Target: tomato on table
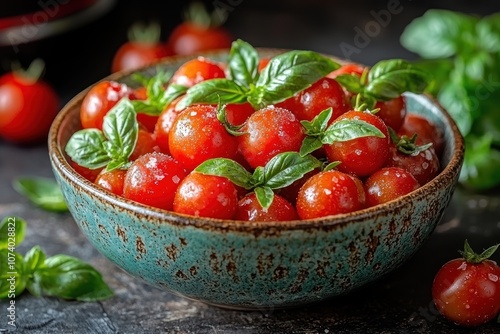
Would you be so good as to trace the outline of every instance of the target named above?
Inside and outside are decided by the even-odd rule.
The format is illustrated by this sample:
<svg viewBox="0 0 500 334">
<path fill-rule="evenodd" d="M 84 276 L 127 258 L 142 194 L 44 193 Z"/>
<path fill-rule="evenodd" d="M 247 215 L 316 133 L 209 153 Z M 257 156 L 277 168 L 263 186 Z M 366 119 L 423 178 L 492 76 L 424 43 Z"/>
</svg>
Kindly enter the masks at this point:
<svg viewBox="0 0 500 334">
<path fill-rule="evenodd" d="M 488 258 L 497 250 L 498 245 L 489 248 L 480 254 L 474 252 L 466 240 L 464 249 L 461 253 L 462 257 L 451 260 L 443 265 L 437 273 L 434 279 L 432 287 L 432 292 L 433 300 L 438 310 L 443 316 L 456 324 L 464 326 L 478 326 L 494 319 L 500 314 L 500 268 L 496 263 Z"/>
<path fill-rule="evenodd" d="M 39 78 L 43 69 L 43 62 L 38 60 L 33 62 L 26 71 L 17 71 L 6 73 L 0 77 L 0 137 L 11 142 L 21 144 L 27 144 L 40 141 L 46 138 L 53 120 L 59 111 L 60 103 L 58 95 L 52 86 Z"/>
<path fill-rule="evenodd" d="M 121 45 L 116 52 L 112 61 L 112 72 L 117 72 L 123 70 L 129 70 L 136 69 L 149 64 L 164 57 L 173 55 L 175 53 L 166 45 L 160 41 L 160 27 L 158 23 L 153 23 L 147 27 L 140 24 L 135 24 L 130 27 L 128 34 L 128 41 Z"/>
</svg>

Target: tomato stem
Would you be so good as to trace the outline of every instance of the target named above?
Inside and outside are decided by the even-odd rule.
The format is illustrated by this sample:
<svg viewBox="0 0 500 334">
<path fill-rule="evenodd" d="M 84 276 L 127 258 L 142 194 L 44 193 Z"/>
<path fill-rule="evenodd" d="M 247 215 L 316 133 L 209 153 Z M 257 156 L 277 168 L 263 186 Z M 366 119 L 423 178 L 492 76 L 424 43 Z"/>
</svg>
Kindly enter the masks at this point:
<svg viewBox="0 0 500 334">
<path fill-rule="evenodd" d="M 145 43 L 150 44 L 154 44 L 160 41 L 161 27 L 159 23 L 153 20 L 149 25 L 142 23 L 138 22 L 133 24 L 128 31 L 128 39 L 129 41 Z"/>
<path fill-rule="evenodd" d="M 211 27 L 218 27 L 222 25 L 226 21 L 227 17 L 227 11 L 221 8 L 217 9 L 210 13 L 202 2 L 196 1 L 190 4 L 184 14 L 184 22 L 190 22 L 203 29 L 207 29 Z"/>
<path fill-rule="evenodd" d="M 16 76 L 24 81 L 29 84 L 33 84 L 37 82 L 42 76 L 44 72 L 45 68 L 45 62 L 39 58 L 35 58 L 26 69 L 23 69 L 20 63 L 16 61 L 12 63 L 12 70 Z"/>
<path fill-rule="evenodd" d="M 480 254 L 477 253 L 473 251 L 466 238 L 464 245 L 464 250 L 459 252 L 468 263 L 478 264 L 489 258 L 493 255 L 500 245 L 500 244 L 495 244 L 497 245 L 492 246 L 485 250 Z"/>
</svg>

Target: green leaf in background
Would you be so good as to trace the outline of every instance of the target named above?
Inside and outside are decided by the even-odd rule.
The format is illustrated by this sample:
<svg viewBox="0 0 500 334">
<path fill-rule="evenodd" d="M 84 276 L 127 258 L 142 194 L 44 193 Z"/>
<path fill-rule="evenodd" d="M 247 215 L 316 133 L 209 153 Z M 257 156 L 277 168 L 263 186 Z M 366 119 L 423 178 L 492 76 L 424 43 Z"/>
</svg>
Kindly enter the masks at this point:
<svg viewBox="0 0 500 334">
<path fill-rule="evenodd" d="M 500 184 L 500 150 L 491 147 L 492 139 L 489 134 L 485 134 L 482 138 L 466 138 L 466 144 L 467 148 L 465 154 L 464 164 L 461 171 L 460 180 L 464 185 L 471 189 L 478 191 L 482 191 L 490 189 Z"/>
<path fill-rule="evenodd" d="M 469 97 L 466 90 L 462 85 L 451 83 L 449 83 L 443 85 L 437 97 L 442 106 L 447 110 L 454 119 L 459 129 L 464 136 L 468 134 L 472 126 L 473 120 L 471 114 L 471 109 Z"/>
<path fill-rule="evenodd" d="M 446 58 L 452 56 L 463 48 L 463 32 L 473 27 L 477 20 L 471 16 L 446 10 L 430 9 L 422 16 L 413 20 L 405 29 L 401 37 L 401 43 L 405 48 L 418 54 L 424 58 Z"/>
<path fill-rule="evenodd" d="M 34 275 L 39 283 L 43 294 L 68 299 L 72 299 L 82 301 L 96 301 L 106 299 L 112 296 L 113 292 L 104 281 L 100 273 L 92 266 L 76 258 L 66 255 L 56 255 L 45 260 L 44 266 L 35 271 Z"/>
<path fill-rule="evenodd" d="M 3 218 L 0 222 L 0 249 L 4 249 L 11 248 L 11 251 L 24 240 L 26 231 L 26 222 L 22 219 L 18 217 L 14 216 L 8 216 Z"/>
<path fill-rule="evenodd" d="M 51 179 L 39 177 L 20 177 L 12 181 L 13 188 L 18 192 L 27 198 L 35 205 L 47 211 L 60 212 L 64 212 L 69 211 L 62 193 L 56 181 Z"/>
<path fill-rule="evenodd" d="M 450 75 L 454 67 L 454 63 L 452 59 L 448 58 L 443 59 L 423 59 L 419 60 L 414 63 L 417 67 L 426 72 L 430 74 L 429 79 L 429 84 L 426 89 L 427 92 L 433 95 L 436 95 L 444 84 L 445 84 L 449 81 Z"/>
<path fill-rule="evenodd" d="M 20 295 L 25 289 L 28 279 L 28 275 L 25 274 L 25 267 L 22 255 L 14 251 L 11 251 L 7 249 L 0 249 L 0 299 L 4 299 L 7 298 L 12 299 Z"/>
</svg>

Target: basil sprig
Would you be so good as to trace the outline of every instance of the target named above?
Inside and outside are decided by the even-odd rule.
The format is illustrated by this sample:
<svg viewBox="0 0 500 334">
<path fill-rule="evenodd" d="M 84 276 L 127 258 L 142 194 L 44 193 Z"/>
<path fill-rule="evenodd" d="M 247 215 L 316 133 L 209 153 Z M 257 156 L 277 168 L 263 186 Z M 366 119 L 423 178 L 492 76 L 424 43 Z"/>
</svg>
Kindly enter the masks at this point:
<svg viewBox="0 0 500 334">
<path fill-rule="evenodd" d="M 320 148 L 325 144 L 332 144 L 335 142 L 341 142 L 363 137 L 372 136 L 383 138 L 386 136 L 377 127 L 363 120 L 347 119 L 338 120 L 328 125 L 328 123 L 332 115 L 332 107 L 326 109 L 319 114 L 311 121 L 302 120 L 301 123 L 304 127 L 307 136 L 302 143 L 300 150 L 300 155 L 305 156 L 315 151 Z"/>
<path fill-rule="evenodd" d="M 375 105 L 376 101 L 387 101 L 396 98 L 405 92 L 411 92 L 419 94 L 424 92 L 429 82 L 429 77 L 428 73 L 422 70 L 417 66 L 407 61 L 400 59 L 392 59 L 390 60 L 384 60 L 377 63 L 361 76 L 354 74 L 344 74 L 336 77 L 336 80 L 350 92 L 361 95 L 363 102 L 367 104 L 368 109 L 372 109 Z"/>
<path fill-rule="evenodd" d="M 222 103 L 238 103 L 249 102 L 256 110 L 282 101 L 292 96 L 296 93 L 308 87 L 321 78 L 340 67 L 340 65 L 331 59 L 318 53 L 311 51 L 294 50 L 273 57 L 259 75 L 258 70 L 259 57 L 257 51 L 248 43 L 237 39 L 232 45 L 228 59 L 228 70 L 231 78 L 225 79 L 215 79 L 203 81 L 188 89 L 185 97 L 177 104 L 176 109 L 180 110 L 194 103 L 217 103 L 219 95 Z"/>
<path fill-rule="evenodd" d="M 147 98 L 146 100 L 132 100 L 131 102 L 137 113 L 141 113 L 156 116 L 160 114 L 170 103 L 187 91 L 188 87 L 178 84 L 172 83 L 165 88 L 166 84 L 170 78 L 170 75 L 159 70 L 156 75 L 150 78 L 145 78 L 142 76 L 135 76 L 135 79 L 145 85 Z"/>
<path fill-rule="evenodd" d="M 301 178 L 307 173 L 317 168 L 321 168 L 321 162 L 315 158 L 309 155 L 303 156 L 296 152 L 286 152 L 275 155 L 264 167 L 257 167 L 252 174 L 234 160 L 223 158 L 217 158 L 208 160 L 199 165 L 194 171 L 205 174 L 226 177 L 236 185 L 255 192 L 257 199 L 261 206 L 265 209 L 269 208 L 272 203 L 274 198 L 274 194 L 273 190 L 287 187 L 297 180 Z"/>
<path fill-rule="evenodd" d="M 32 203 L 41 208 L 48 211 L 59 212 L 64 212 L 68 210 L 66 203 L 61 190 L 56 182 L 51 179 L 39 177 L 19 177 L 13 181 L 12 185 L 15 190 L 29 199 Z"/>
<path fill-rule="evenodd" d="M 132 104 L 127 98 L 122 98 L 106 115 L 104 118 L 102 131 L 97 129 L 86 129 L 80 130 L 74 133 L 68 142 L 65 148 L 66 152 L 73 161 L 82 166 L 92 169 L 98 169 L 106 166 L 108 171 L 120 168 L 126 168 L 129 162 L 128 160 L 134 149 L 138 138 L 138 123 L 136 117 L 136 113 Z"/>
<path fill-rule="evenodd" d="M 96 301 L 106 299 L 113 296 L 113 292 L 103 279 L 100 273 L 93 267 L 77 258 L 66 255 L 56 255 L 48 258 L 39 246 L 35 246 L 26 253 L 24 257 L 16 251 L 12 241 L 15 240 L 17 245 L 24 239 L 25 227 L 26 223 L 21 218 L 10 216 L 0 222 L 0 299 L 17 297 L 27 289 L 34 297 L 47 296 L 52 296 L 70 300 L 89 301 Z M 10 231 L 11 226 L 16 226 Z M 4 234 L 4 230 L 9 232 Z"/>
</svg>

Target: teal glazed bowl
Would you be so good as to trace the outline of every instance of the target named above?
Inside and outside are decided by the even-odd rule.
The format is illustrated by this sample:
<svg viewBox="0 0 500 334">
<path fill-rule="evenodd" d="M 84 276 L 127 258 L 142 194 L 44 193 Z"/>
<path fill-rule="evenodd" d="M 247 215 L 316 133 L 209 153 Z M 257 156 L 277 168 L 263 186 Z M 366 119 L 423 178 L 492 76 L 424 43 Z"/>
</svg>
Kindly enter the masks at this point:
<svg viewBox="0 0 500 334">
<path fill-rule="evenodd" d="M 306 221 L 268 222 L 244 222 L 190 217 L 146 206 L 114 195 L 96 186 L 78 174 L 69 164 L 64 149 L 71 135 L 80 128 L 79 109 L 86 91 L 83 91 L 69 102 L 61 111 L 52 125 L 49 137 L 49 152 L 54 174 L 61 188 L 74 219 L 93 246 L 111 261 L 131 275 L 154 286 L 188 298 L 219 306 L 238 309 L 279 308 L 297 306 L 348 293 L 389 273 L 410 258 L 426 241 L 441 218 L 450 201 L 456 185 L 463 160 L 464 142 L 452 118 L 432 99 L 424 95 L 406 94 L 409 111 L 425 115 L 442 128 L 445 136 L 445 148 L 441 160 L 443 168 L 437 177 L 412 193 L 393 201 L 353 213 Z M 158 68 L 172 72 L 189 57 L 172 57 L 140 70 L 143 74 L 152 75 Z M 114 74 L 106 79 L 132 84 L 131 72 Z M 220 61 L 225 59 L 227 50 L 204 55 Z M 261 56 L 272 55 L 274 50 L 260 50 Z"/>
</svg>

